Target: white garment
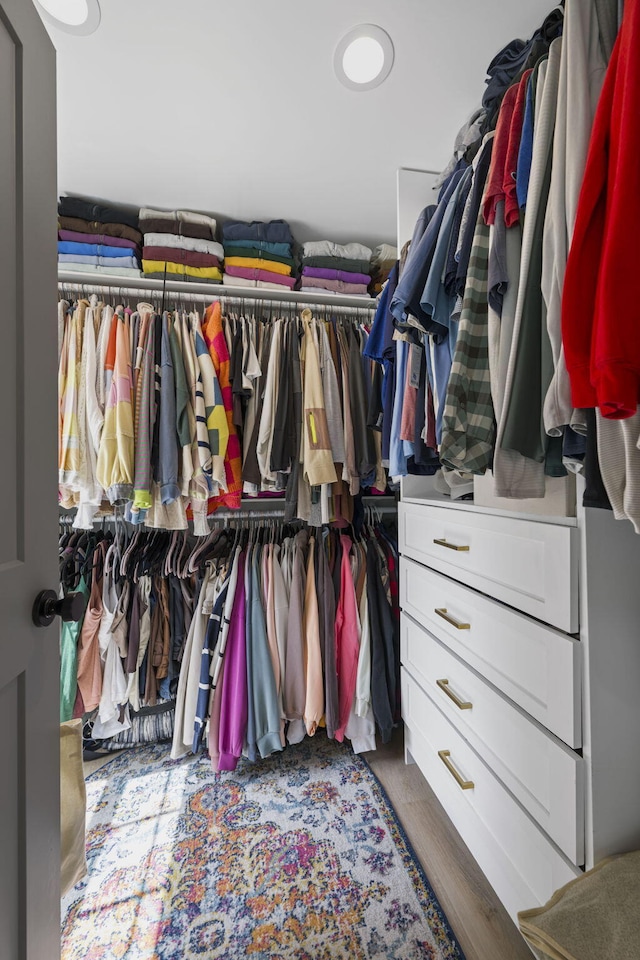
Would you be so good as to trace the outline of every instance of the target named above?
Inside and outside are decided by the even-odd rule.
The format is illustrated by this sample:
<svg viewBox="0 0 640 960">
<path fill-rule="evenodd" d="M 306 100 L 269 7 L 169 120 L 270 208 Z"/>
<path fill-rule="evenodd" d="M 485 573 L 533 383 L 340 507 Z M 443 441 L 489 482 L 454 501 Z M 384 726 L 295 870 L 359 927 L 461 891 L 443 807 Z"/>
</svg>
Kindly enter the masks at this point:
<svg viewBox="0 0 640 960">
<path fill-rule="evenodd" d="M 61 268 L 60 273 L 73 272 L 78 272 L 130 278 L 139 278 L 143 276 L 141 270 L 128 267 L 118 267 L 117 269 L 113 267 L 96 265 L 79 262 L 68 262 L 59 265 Z"/>
<path fill-rule="evenodd" d="M 598 13 L 594 0 L 566 0 L 565 8 L 551 179 L 543 236 L 543 250 L 541 287 L 547 310 L 547 327 L 552 348 L 555 371 L 544 402 L 544 427 L 549 436 L 561 436 L 563 425 L 570 424 L 580 432 L 586 432 L 585 414 L 573 411 L 569 379 L 565 363 L 561 332 L 561 300 L 568 253 L 574 228 L 578 202 L 595 111 L 606 71 L 607 59 L 603 51 Z M 617 17 L 617 0 L 607 0 L 598 4 L 601 16 L 609 12 L 610 34 Z"/>
<path fill-rule="evenodd" d="M 398 252 L 396 247 L 386 243 L 382 243 L 374 248 L 372 256 L 372 266 L 379 263 L 398 259 Z"/>
<path fill-rule="evenodd" d="M 342 297 L 369 297 L 369 294 L 365 291 L 361 293 L 347 293 L 326 288 L 303 286 L 300 287 L 300 292 L 314 295 Z"/>
<path fill-rule="evenodd" d="M 210 216 L 189 211 L 180 210 L 174 211 L 166 211 L 156 210 L 152 208 L 141 208 L 139 212 L 139 219 L 157 219 L 170 220 L 176 222 L 183 222 L 209 227 L 215 236 L 217 225 L 216 220 Z"/>
<path fill-rule="evenodd" d="M 289 292 L 290 288 L 288 285 L 269 281 L 257 280 L 235 276 L 225 273 L 223 280 L 225 286 L 252 288 L 259 288 L 280 291 L 285 290 Z"/>
<path fill-rule="evenodd" d="M 127 681 L 119 651 L 111 630 L 117 603 L 117 597 L 111 564 L 115 554 L 115 548 L 112 544 L 106 554 L 104 568 L 102 601 L 103 607 L 98 636 L 100 655 L 103 665 L 103 683 L 97 718 L 93 727 L 93 737 L 100 739 L 113 736 L 131 726 L 128 709 L 124 712 L 123 721 L 119 721 L 120 705 L 126 702 Z"/>
<path fill-rule="evenodd" d="M 224 257 L 224 250 L 223 245 L 215 241 L 189 237 L 166 233 L 146 233 L 144 236 L 144 245 L 148 247 L 164 247 L 197 252 L 208 254 L 218 257 L 221 261 Z"/>
<path fill-rule="evenodd" d="M 350 739 L 354 753 L 376 750 L 375 731 L 375 724 L 371 700 L 371 640 L 367 598 L 366 581 L 357 613 L 358 634 L 360 645 L 355 693 L 344 735 Z"/>
<path fill-rule="evenodd" d="M 130 703 L 133 710 L 138 711 L 141 705 L 139 693 L 139 678 L 140 670 L 150 638 L 151 618 L 150 604 L 151 582 L 151 576 L 144 575 L 139 578 L 138 585 L 138 593 L 140 608 L 142 612 L 140 620 L 139 645 L 135 671 L 129 675 L 125 697 Z"/>
<path fill-rule="evenodd" d="M 636 412 L 633 417 L 621 420 L 605 419 L 596 409 L 597 438 L 598 456 L 603 482 L 616 519 L 627 519 L 632 523 L 636 533 L 640 533 L 640 412 Z"/>
<path fill-rule="evenodd" d="M 281 355 L 281 346 L 284 320 L 278 319 L 274 324 L 264 392 L 263 405 L 258 433 L 256 453 L 263 484 L 263 489 L 274 489 L 276 480 L 276 474 L 270 470 L 270 465 L 278 391 L 280 377 Z"/>
<path fill-rule="evenodd" d="M 99 405 L 103 415 L 105 410 L 107 397 L 109 392 L 106 378 L 105 369 L 106 357 L 112 321 L 114 313 L 113 307 L 109 305 L 103 305 L 100 326 L 97 343 L 96 354 L 96 366 L 97 370 L 96 393 Z"/>
<path fill-rule="evenodd" d="M 303 243 L 303 254 L 304 258 L 323 256 L 359 260 L 370 260 L 372 256 L 372 250 L 362 244 L 355 242 L 344 244 L 335 243 L 329 240 L 322 240 Z"/>
<path fill-rule="evenodd" d="M 201 375 L 205 406 L 209 417 L 216 406 L 224 409 L 221 390 L 213 362 L 208 351 L 198 351 L 194 348 Z M 227 485 L 225 467 L 224 463 L 227 449 L 228 435 L 219 438 L 217 453 L 211 452 L 211 469 L 213 483 L 218 485 L 217 495 L 220 490 L 227 492 Z M 195 311 L 190 314 L 191 320 L 192 337 L 199 336 L 204 344 L 204 336 L 199 315 Z"/>
<path fill-rule="evenodd" d="M 171 753 L 171 759 L 178 759 L 190 752 L 193 742 L 193 733 L 201 662 L 202 646 L 211 609 L 204 602 L 211 599 L 213 588 L 211 584 L 211 570 L 203 582 L 186 639 L 176 695 L 174 729 Z M 195 681 L 195 701 L 193 694 Z"/>
<path fill-rule="evenodd" d="M 549 51 L 549 59 L 540 65 L 536 95 L 536 119 L 534 125 L 533 151 L 523 234 L 517 297 L 513 328 L 511 349 L 505 383 L 502 415 L 498 423 L 493 469 L 496 495 L 513 499 L 542 498 L 545 494 L 544 464 L 530 459 L 516 451 L 503 449 L 502 440 L 513 386 L 526 289 L 533 247 L 535 225 L 540 204 L 544 179 L 552 144 L 557 98 L 562 38 L 558 38 L 552 42 Z"/>
<path fill-rule="evenodd" d="M 151 504 L 145 522 L 145 527 L 153 529 L 180 530 L 188 529 L 185 500 L 182 496 L 167 504 L 163 504 L 160 486 L 157 482 L 153 481 L 151 487 Z"/>
<path fill-rule="evenodd" d="M 78 436 L 81 452 L 80 475 L 76 489 L 79 495 L 77 511 L 73 526 L 77 529 L 91 529 L 95 515 L 100 507 L 103 497 L 103 491 L 97 479 L 97 461 L 104 418 L 104 406 L 101 410 L 98 393 L 98 383 L 96 329 L 98 325 L 98 296 L 92 295 L 84 315 L 82 356 L 79 389 L 78 420 Z"/>
</svg>

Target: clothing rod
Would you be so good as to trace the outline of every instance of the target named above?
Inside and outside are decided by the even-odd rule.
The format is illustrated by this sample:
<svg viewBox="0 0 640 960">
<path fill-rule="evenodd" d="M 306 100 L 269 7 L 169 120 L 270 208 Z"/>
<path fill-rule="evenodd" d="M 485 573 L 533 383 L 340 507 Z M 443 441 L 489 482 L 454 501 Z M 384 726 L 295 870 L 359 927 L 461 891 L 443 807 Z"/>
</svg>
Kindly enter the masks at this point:
<svg viewBox="0 0 640 960">
<path fill-rule="evenodd" d="M 226 287 L 222 284 L 183 283 L 171 280 L 164 281 L 160 280 L 140 278 L 134 281 L 113 275 L 99 275 L 95 284 L 90 275 L 76 272 L 60 271 L 58 275 L 58 287 L 72 289 L 76 285 L 86 291 L 101 293 L 110 293 L 114 291 L 131 295 L 148 297 L 153 292 L 161 296 L 172 293 L 182 293 L 189 299 L 210 303 L 214 300 L 220 299 L 226 302 L 259 301 L 282 307 L 301 306 L 312 306 L 342 308 L 373 311 L 377 308 L 377 300 L 369 297 L 350 297 L 334 295 L 309 294 L 298 291 L 280 291 L 249 287 Z"/>
<path fill-rule="evenodd" d="M 247 519 L 256 520 L 261 519 L 265 520 L 283 518 L 285 514 L 283 506 L 268 510 L 262 509 L 218 510 L 207 519 L 212 525 L 218 520 L 228 521 L 234 519 L 243 520 Z M 372 507 L 379 515 L 390 515 L 396 513 L 396 505 L 387 505 L 366 504 Z M 103 522 L 115 523 L 116 519 L 116 514 L 109 514 L 93 518 L 93 523 L 99 525 Z M 72 524 L 74 516 L 74 511 L 61 514 L 60 521 L 64 524 Z M 151 532 L 155 529 L 166 529 L 164 528 L 154 528 L 139 524 L 140 528 Z M 292 518 L 291 523 L 302 522 L 297 518 Z M 117 517 L 126 522 L 121 514 Z"/>
</svg>

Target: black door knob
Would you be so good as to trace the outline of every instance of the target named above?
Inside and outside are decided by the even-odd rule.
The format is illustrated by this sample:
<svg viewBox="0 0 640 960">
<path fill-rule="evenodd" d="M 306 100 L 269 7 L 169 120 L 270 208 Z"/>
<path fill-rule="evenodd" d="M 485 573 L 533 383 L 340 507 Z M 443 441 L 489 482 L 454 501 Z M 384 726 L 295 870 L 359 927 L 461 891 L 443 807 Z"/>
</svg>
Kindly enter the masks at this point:
<svg viewBox="0 0 640 960">
<path fill-rule="evenodd" d="M 86 608 L 86 597 L 81 592 L 71 593 L 60 599 L 54 590 L 43 590 L 36 597 L 32 611 L 32 618 L 35 625 L 39 627 L 49 626 L 53 621 L 56 615 L 66 622 L 76 622 L 81 620 Z"/>
</svg>

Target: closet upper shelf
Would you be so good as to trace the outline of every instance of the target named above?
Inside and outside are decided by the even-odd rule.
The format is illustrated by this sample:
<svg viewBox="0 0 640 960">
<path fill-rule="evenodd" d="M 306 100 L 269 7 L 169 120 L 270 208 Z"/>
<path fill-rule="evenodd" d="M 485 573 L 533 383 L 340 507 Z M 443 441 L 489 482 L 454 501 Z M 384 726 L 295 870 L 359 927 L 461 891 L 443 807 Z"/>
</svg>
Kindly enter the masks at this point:
<svg viewBox="0 0 640 960">
<path fill-rule="evenodd" d="M 186 283 L 174 280 L 158 280 L 141 277 L 133 278 L 107 274 L 95 274 L 60 270 L 58 274 L 58 282 L 78 284 L 88 288 L 95 287 L 111 287 L 126 290 L 144 290 L 175 293 L 193 294 L 210 296 L 211 300 L 222 298 L 231 299 L 245 299 L 267 301 L 329 305 L 371 310 L 375 310 L 377 303 L 376 299 L 368 297 L 329 295 L 320 292 L 312 294 L 299 291 L 290 291 L 285 288 L 281 291 L 264 288 L 229 286 L 222 284 L 200 283 Z"/>
</svg>

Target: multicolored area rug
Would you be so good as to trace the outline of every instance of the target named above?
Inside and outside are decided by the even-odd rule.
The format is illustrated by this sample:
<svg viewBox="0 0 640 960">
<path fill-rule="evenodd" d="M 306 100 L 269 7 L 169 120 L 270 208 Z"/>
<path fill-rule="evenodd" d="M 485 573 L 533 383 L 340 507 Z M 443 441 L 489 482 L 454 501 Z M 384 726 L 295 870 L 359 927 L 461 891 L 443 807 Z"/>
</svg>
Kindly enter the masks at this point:
<svg viewBox="0 0 640 960">
<path fill-rule="evenodd" d="M 213 774 L 206 756 L 171 762 L 167 745 L 148 746 L 124 752 L 88 778 L 88 875 L 63 900 L 62 960 L 184 960 L 252 958 L 278 960 L 354 960 L 368 957 L 383 960 L 465 960 L 440 906 L 409 845 L 382 788 L 364 760 L 321 734 L 256 765 L 242 760 L 234 773 Z"/>
</svg>

